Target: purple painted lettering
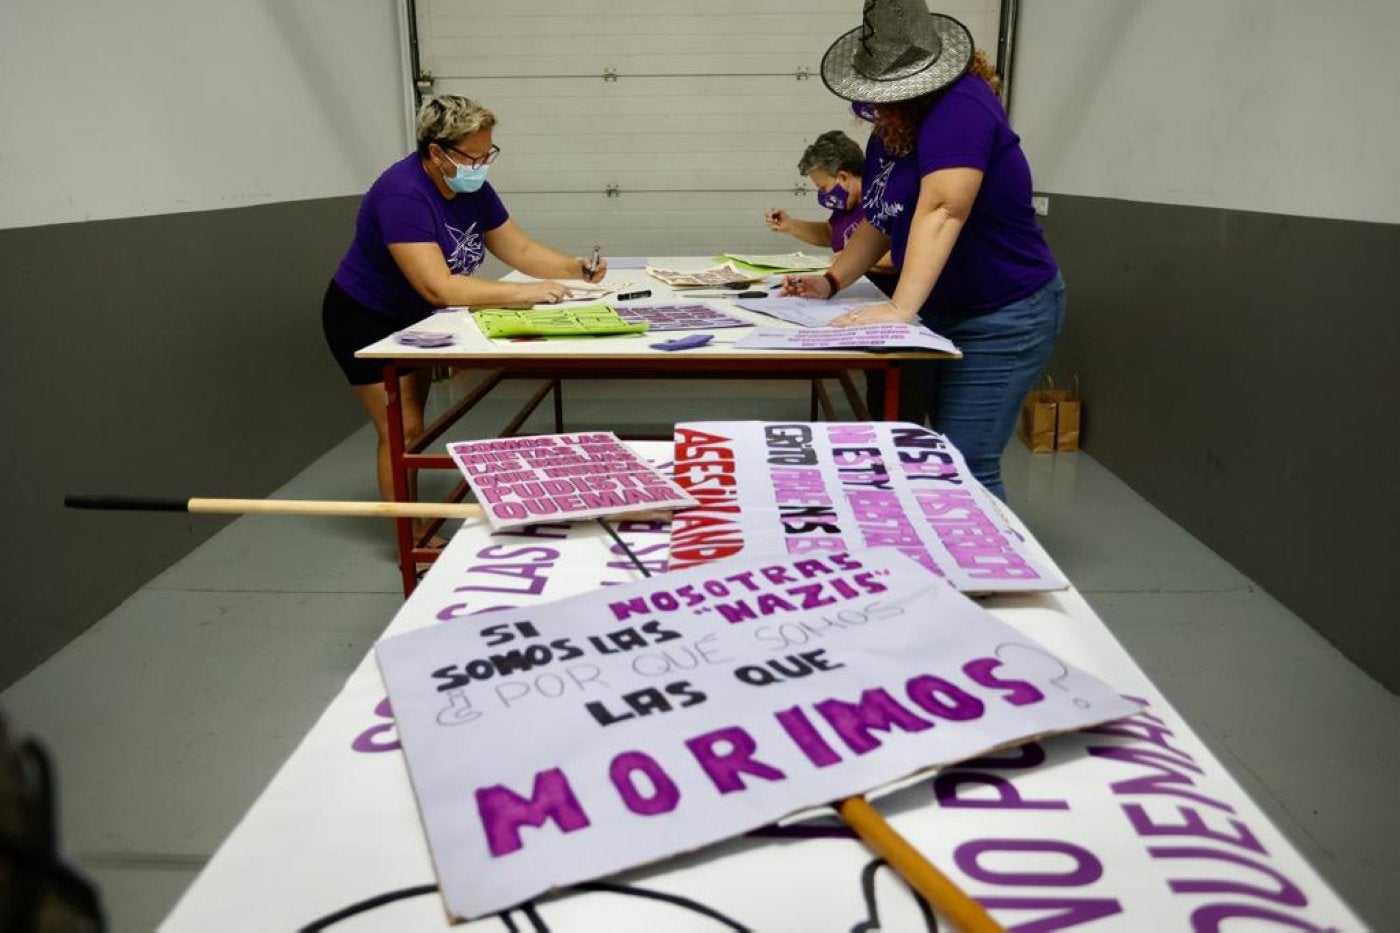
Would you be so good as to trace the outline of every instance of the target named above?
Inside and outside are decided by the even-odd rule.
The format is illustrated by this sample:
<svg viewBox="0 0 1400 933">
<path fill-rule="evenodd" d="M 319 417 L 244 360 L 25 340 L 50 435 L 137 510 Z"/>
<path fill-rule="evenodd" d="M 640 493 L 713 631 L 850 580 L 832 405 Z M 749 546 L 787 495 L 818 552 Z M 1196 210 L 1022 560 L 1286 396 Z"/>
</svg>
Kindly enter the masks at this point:
<svg viewBox="0 0 1400 933">
<path fill-rule="evenodd" d="M 540 827 L 552 819 L 562 832 L 571 832 L 588 827 L 590 822 L 561 769 L 556 768 L 536 773 L 531 798 L 523 798 L 503 785 L 478 788 L 474 794 L 492 857 L 499 857 L 518 850 L 523 846 L 519 831 L 522 825 Z"/>
</svg>

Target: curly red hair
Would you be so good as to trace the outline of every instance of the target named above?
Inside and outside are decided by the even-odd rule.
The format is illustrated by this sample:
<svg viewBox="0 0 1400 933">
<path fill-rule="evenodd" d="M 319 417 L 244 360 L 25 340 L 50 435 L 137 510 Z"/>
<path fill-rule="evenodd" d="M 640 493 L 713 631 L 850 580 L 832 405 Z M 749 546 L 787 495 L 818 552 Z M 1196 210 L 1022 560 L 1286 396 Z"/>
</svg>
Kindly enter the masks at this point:
<svg viewBox="0 0 1400 933">
<path fill-rule="evenodd" d="M 890 154 L 901 157 L 912 153 L 919 128 L 925 116 L 943 91 L 939 91 L 903 101 L 874 105 L 875 112 L 874 131 Z M 1002 82 L 983 50 L 976 49 L 967 72 L 985 79 L 996 94 L 1001 95 Z"/>
</svg>

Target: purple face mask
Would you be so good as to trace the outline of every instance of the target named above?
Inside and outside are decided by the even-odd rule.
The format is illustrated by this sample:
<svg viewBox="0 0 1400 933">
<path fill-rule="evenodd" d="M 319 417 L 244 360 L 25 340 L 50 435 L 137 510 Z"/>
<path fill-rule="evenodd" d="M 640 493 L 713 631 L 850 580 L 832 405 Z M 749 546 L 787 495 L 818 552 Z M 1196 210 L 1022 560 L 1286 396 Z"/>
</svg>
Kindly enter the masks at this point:
<svg viewBox="0 0 1400 933">
<path fill-rule="evenodd" d="M 845 208 L 849 198 L 849 194 L 838 182 L 825 192 L 818 192 L 817 199 L 821 206 L 829 210 L 840 210 Z"/>
<path fill-rule="evenodd" d="M 874 105 L 869 103 L 857 102 L 852 102 L 851 109 L 854 115 L 859 119 L 871 123 L 875 122 L 876 117 Z"/>
</svg>

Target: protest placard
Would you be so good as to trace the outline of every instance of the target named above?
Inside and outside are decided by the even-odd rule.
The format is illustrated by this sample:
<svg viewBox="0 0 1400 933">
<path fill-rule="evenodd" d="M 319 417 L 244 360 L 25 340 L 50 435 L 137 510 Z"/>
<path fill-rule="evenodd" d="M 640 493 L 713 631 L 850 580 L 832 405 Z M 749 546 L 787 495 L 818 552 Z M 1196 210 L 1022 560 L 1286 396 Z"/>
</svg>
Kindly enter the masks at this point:
<svg viewBox="0 0 1400 933">
<path fill-rule="evenodd" d="M 579 433 L 491 439 L 452 443 L 447 448 L 494 528 L 509 528 L 537 522 L 569 520 L 643 510 L 669 509 L 696 504 L 696 500 L 632 451 L 611 432 Z"/>
<path fill-rule="evenodd" d="M 548 889 L 620 871 L 759 827 L 790 813 L 893 784 L 990 749 L 1127 716 L 1139 707 L 983 610 L 894 550 L 790 559 L 731 561 L 588 593 L 533 608 L 492 613 L 487 624 L 466 621 L 437 625 L 381 641 L 376 649 L 448 911 L 455 917 L 475 918 L 513 905 Z"/>
<path fill-rule="evenodd" d="M 877 350 L 917 349 L 951 353 L 960 353 L 952 341 L 920 325 L 886 323 L 845 327 L 756 328 L 735 342 L 736 348 L 790 350 L 854 349 Z"/>
<path fill-rule="evenodd" d="M 867 547 L 894 546 L 965 593 L 1063 589 L 1067 583 L 1055 570 L 1035 560 L 985 489 L 973 479 L 960 453 L 940 434 L 912 424 L 889 422 L 821 423 L 701 422 L 676 425 L 674 479 L 701 504 L 674 515 L 669 563 L 673 570 L 738 555 L 823 555 Z"/>
</svg>

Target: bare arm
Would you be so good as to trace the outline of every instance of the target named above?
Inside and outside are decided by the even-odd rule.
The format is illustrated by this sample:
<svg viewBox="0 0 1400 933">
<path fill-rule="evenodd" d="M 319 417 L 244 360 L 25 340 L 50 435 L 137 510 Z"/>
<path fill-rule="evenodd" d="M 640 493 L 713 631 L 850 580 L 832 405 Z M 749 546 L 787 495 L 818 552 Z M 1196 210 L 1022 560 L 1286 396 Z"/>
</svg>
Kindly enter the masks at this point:
<svg viewBox="0 0 1400 933">
<path fill-rule="evenodd" d="M 843 287 L 852 283 L 874 265 L 879 258 L 888 255 L 890 238 L 863 219 L 847 240 L 844 248 L 835 255 L 828 272 Z M 823 275 L 791 275 L 784 278 L 782 294 L 806 297 L 831 298 L 831 287 Z"/>
<path fill-rule="evenodd" d="M 586 260 L 579 257 L 568 256 L 532 239 L 511 220 L 507 221 L 484 235 L 485 244 L 494 256 L 523 273 L 540 279 L 559 278 L 593 281 L 601 280 L 605 267 L 604 263 L 591 278 L 585 267 Z"/>
<path fill-rule="evenodd" d="M 980 189 L 983 172 L 972 168 L 952 168 L 935 171 L 923 177 L 900 279 L 891 303 L 912 321 L 928 298 L 948 259 Z"/>
<path fill-rule="evenodd" d="M 806 243 L 823 248 L 830 248 L 832 229 L 829 221 L 807 221 L 793 218 L 782 209 L 774 208 L 767 211 L 766 220 L 770 231 L 789 234 Z"/>
<path fill-rule="evenodd" d="M 514 283 L 451 273 L 440 247 L 436 242 L 388 243 L 389 252 L 415 291 L 434 307 L 533 304 L 557 301 L 567 294 L 567 289 L 557 282 Z"/>
<path fill-rule="evenodd" d="M 831 224 L 827 221 L 811 221 L 790 219 L 788 232 L 793 236 L 806 243 L 823 248 L 829 248 L 831 244 Z"/>
<path fill-rule="evenodd" d="M 835 326 L 892 322 L 914 323 L 941 273 L 977 196 L 983 175 L 979 169 L 952 168 L 935 171 L 922 178 L 904 261 L 894 295 L 889 302 L 853 309 L 830 322 Z"/>
</svg>

